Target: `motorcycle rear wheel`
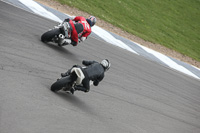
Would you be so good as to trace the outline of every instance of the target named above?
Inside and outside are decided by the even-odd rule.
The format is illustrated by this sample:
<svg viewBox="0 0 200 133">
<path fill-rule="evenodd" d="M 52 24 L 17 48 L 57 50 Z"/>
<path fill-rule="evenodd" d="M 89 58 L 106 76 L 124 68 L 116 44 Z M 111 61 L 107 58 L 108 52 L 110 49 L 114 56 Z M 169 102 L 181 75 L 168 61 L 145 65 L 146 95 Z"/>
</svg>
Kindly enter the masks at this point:
<svg viewBox="0 0 200 133">
<path fill-rule="evenodd" d="M 61 33 L 60 30 L 61 29 L 55 28 L 57 29 L 53 29 L 44 33 L 41 37 L 41 41 L 44 42 L 48 42 L 52 41 L 53 38 L 57 35 L 57 36 Z"/>
<path fill-rule="evenodd" d="M 51 90 L 54 92 L 56 92 L 60 90 L 64 87 L 69 86 L 67 85 L 71 84 L 72 81 L 71 80 L 70 76 L 65 76 L 67 77 L 64 77 L 58 80 L 54 83 L 51 85 Z"/>
</svg>

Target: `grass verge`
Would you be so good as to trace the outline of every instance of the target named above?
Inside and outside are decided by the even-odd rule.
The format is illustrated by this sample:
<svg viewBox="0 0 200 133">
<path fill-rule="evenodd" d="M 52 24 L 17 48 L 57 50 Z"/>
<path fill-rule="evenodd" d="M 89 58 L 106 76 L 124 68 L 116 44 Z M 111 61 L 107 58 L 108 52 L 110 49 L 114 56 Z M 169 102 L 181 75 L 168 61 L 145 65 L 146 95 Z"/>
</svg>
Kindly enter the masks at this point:
<svg viewBox="0 0 200 133">
<path fill-rule="evenodd" d="M 91 0 L 56 0 L 62 4 L 66 4 L 70 6 L 75 7 L 86 12 L 90 14 L 98 17 L 118 27 L 147 41 L 160 44 L 171 49 L 188 56 L 200 62 L 200 0 L 175 0 L 177 1 L 169 0 Z"/>
</svg>

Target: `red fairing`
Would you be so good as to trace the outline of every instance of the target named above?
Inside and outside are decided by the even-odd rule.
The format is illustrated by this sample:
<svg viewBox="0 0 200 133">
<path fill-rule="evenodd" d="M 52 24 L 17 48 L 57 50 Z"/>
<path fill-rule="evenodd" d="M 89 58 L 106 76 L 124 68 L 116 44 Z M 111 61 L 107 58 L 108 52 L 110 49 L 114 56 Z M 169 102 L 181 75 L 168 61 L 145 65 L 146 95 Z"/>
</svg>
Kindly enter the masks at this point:
<svg viewBox="0 0 200 133">
<path fill-rule="evenodd" d="M 71 35 L 71 39 L 77 43 L 78 43 L 78 34 L 76 30 L 72 20 L 70 19 L 69 23 L 71 24 L 73 30 L 72 31 Z"/>
<path fill-rule="evenodd" d="M 91 33 L 91 27 L 90 26 L 84 17 L 80 16 L 76 16 L 78 17 L 75 17 L 73 21 L 76 21 L 82 24 L 84 28 L 83 32 L 81 36 L 84 37 L 86 37 L 90 35 Z"/>
</svg>

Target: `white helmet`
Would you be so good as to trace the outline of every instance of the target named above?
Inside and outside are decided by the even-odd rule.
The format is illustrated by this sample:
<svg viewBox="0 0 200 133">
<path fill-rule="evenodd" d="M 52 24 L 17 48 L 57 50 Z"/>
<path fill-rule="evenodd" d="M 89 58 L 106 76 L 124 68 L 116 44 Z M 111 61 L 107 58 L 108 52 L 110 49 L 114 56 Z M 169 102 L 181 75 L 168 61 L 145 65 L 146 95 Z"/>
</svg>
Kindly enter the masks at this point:
<svg viewBox="0 0 200 133">
<path fill-rule="evenodd" d="M 105 60 L 102 60 L 100 64 L 104 67 L 105 71 L 109 70 L 109 69 L 111 65 L 111 64 L 108 59 L 103 59 Z"/>
</svg>

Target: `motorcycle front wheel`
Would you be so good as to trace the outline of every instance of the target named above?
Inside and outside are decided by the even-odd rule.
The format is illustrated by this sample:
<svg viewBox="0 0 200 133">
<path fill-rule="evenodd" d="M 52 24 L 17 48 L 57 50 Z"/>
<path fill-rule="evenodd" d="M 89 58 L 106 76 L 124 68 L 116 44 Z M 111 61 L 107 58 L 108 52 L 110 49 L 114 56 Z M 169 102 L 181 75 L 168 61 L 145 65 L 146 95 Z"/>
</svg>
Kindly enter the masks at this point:
<svg viewBox="0 0 200 133">
<path fill-rule="evenodd" d="M 57 80 L 56 82 L 51 85 L 51 90 L 55 92 L 59 91 L 60 90 L 64 87 L 69 86 L 67 85 L 71 84 L 72 81 L 71 80 L 70 76 L 65 76 L 67 77 L 62 77 L 62 78 Z"/>
<path fill-rule="evenodd" d="M 54 29 L 53 29 L 44 33 L 41 37 L 41 41 L 44 42 L 48 42 L 52 41 L 52 39 L 56 36 L 57 36 L 61 33 L 60 30 L 61 29 L 56 28 Z"/>
</svg>

